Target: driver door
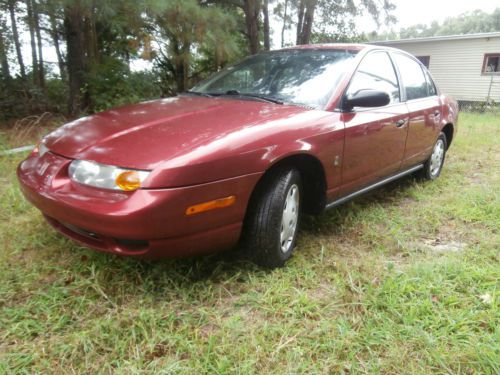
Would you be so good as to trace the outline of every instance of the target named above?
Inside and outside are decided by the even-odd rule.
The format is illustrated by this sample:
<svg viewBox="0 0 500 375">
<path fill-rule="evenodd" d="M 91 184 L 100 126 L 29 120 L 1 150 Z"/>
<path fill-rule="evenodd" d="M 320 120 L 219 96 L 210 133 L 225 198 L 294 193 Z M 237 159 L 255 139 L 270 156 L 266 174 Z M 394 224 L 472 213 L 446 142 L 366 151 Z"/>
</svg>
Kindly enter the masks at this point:
<svg viewBox="0 0 500 375">
<path fill-rule="evenodd" d="M 345 195 L 362 188 L 399 171 L 404 156 L 408 127 L 409 114 L 406 104 L 401 102 L 401 94 L 397 75 L 389 55 L 383 51 L 374 51 L 364 57 L 353 76 L 345 95 L 351 95 L 361 90 L 371 89 L 387 92 L 392 100 L 386 106 L 374 108 L 364 108 L 356 107 L 350 112 L 346 112 L 342 115 L 345 126 L 345 143 L 342 167 L 342 183 L 341 194 Z"/>
</svg>

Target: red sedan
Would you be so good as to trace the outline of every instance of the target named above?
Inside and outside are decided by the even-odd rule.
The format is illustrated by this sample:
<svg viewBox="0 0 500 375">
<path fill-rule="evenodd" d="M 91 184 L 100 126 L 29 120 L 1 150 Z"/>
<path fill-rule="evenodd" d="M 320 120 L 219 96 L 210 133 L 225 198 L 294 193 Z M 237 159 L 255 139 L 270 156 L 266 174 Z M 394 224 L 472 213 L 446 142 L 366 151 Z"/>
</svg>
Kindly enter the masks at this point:
<svg viewBox="0 0 500 375">
<path fill-rule="evenodd" d="M 18 175 L 23 193 L 45 216 L 49 223 L 62 233 L 90 247 L 117 254 L 148 258 L 189 256 L 229 248 L 239 243 L 258 264 L 269 267 L 282 266 L 291 256 L 295 246 L 300 215 L 318 213 L 390 181 L 415 172 L 432 181 L 439 176 L 448 149 L 456 132 L 458 109 L 456 101 L 440 93 L 425 67 L 414 57 L 400 50 L 372 46 L 339 44 L 305 46 L 254 55 L 239 64 L 224 70 L 177 97 L 142 103 L 100 113 L 68 123 L 45 137 L 29 157 L 19 165 Z"/>
</svg>

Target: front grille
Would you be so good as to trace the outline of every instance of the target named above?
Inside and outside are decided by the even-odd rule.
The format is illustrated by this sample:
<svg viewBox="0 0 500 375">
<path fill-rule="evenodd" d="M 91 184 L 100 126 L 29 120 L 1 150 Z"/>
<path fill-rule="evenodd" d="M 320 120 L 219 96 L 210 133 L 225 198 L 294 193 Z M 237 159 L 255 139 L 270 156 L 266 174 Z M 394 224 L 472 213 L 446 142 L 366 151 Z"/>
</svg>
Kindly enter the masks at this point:
<svg viewBox="0 0 500 375">
<path fill-rule="evenodd" d="M 77 227 L 71 224 L 60 222 L 60 224 L 75 233 L 88 238 L 95 240 L 101 240 L 99 236 L 95 233 L 86 230 L 82 228 Z"/>
<path fill-rule="evenodd" d="M 135 253 L 140 254 L 149 249 L 149 242 L 146 240 L 139 240 L 107 237 L 68 223 L 58 221 L 50 217 L 45 215 L 46 218 L 51 225 L 68 236 L 80 241 L 92 247 L 117 253 L 133 255 Z"/>
<path fill-rule="evenodd" d="M 128 249 L 133 251 L 137 251 L 146 249 L 149 245 L 148 241 L 140 240 L 117 239 L 114 239 L 115 243 L 122 247 L 124 247 Z"/>
</svg>

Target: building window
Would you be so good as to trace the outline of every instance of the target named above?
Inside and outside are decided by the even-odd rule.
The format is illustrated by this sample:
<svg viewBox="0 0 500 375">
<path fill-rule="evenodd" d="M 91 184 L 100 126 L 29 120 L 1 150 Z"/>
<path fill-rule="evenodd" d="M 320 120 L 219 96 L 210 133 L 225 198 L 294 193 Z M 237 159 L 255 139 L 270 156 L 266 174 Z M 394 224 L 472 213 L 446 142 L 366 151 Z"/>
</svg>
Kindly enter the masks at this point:
<svg viewBox="0 0 500 375">
<path fill-rule="evenodd" d="M 430 58 L 430 56 L 416 56 L 419 61 L 427 68 L 429 68 Z"/>
<path fill-rule="evenodd" d="M 485 54 L 484 59 L 482 73 L 487 75 L 494 74 L 500 74 L 500 53 L 497 53 L 493 54 Z"/>
</svg>

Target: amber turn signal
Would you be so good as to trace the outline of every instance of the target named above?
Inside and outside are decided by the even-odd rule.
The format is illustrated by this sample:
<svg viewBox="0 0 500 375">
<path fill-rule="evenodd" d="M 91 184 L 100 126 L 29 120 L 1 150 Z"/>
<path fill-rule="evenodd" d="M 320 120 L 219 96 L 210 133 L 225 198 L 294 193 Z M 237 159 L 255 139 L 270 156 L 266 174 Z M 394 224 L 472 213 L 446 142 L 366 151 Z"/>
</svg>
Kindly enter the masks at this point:
<svg viewBox="0 0 500 375">
<path fill-rule="evenodd" d="M 41 141 L 39 141 L 39 143 L 38 141 L 32 151 L 33 156 L 34 155 L 39 153 L 40 149 L 40 145 Z"/>
<path fill-rule="evenodd" d="M 222 208 L 230 206 L 234 204 L 236 200 L 236 196 L 231 196 L 227 197 L 218 199 L 191 206 L 187 208 L 186 213 L 188 216 L 215 209 Z"/>
<path fill-rule="evenodd" d="M 115 181 L 117 186 L 121 189 L 125 191 L 131 191 L 139 189 L 141 185 L 141 182 L 139 174 L 137 171 L 126 171 L 121 173 L 117 176 Z"/>
</svg>

